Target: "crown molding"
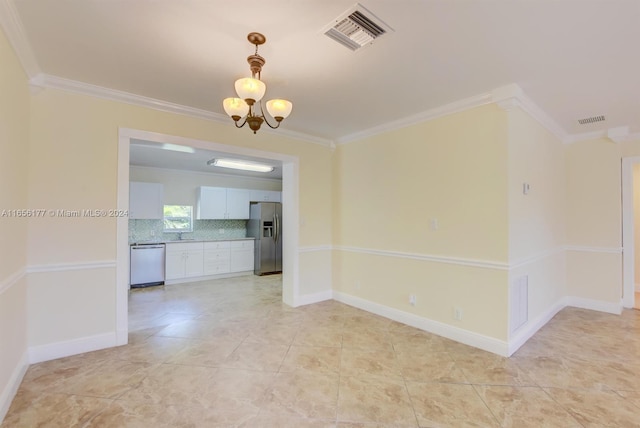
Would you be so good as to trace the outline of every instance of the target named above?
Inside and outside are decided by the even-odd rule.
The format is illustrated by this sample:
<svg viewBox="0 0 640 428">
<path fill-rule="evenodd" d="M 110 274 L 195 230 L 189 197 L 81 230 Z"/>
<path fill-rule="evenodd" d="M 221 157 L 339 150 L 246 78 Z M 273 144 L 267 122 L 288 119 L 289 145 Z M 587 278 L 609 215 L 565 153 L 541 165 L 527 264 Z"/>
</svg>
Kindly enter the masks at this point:
<svg viewBox="0 0 640 428">
<path fill-rule="evenodd" d="M 42 73 L 34 55 L 27 37 L 21 20 L 17 11 L 13 0 L 0 0 L 0 25 L 3 29 L 19 60 L 27 76 L 30 78 Z"/>
<path fill-rule="evenodd" d="M 601 131 L 596 131 L 569 135 L 563 142 L 565 144 L 571 144 L 579 142 L 599 139 L 607 137 L 607 133 L 606 129 Z"/>
<path fill-rule="evenodd" d="M 30 79 L 29 83 L 33 92 L 37 93 L 39 88 L 48 88 L 71 92 L 107 100 L 119 102 L 187 116 L 212 121 L 231 126 L 229 118 L 225 115 L 205 110 L 126 92 L 51 75 L 40 73 Z M 307 134 L 283 129 L 274 130 L 270 129 L 262 129 L 261 132 L 267 132 L 325 146 L 331 147 L 333 141 Z"/>
<path fill-rule="evenodd" d="M 561 141 L 565 141 L 570 137 L 565 130 L 560 126 L 543 110 L 530 99 L 517 84 L 510 84 L 493 89 L 491 92 L 481 94 L 460 100 L 401 119 L 341 137 L 336 140 L 336 144 L 344 144 L 376 135 L 382 133 L 406 127 L 492 103 L 507 111 L 516 108 L 520 108 L 531 116 Z"/>
<path fill-rule="evenodd" d="M 57 76 L 41 73 L 30 79 L 29 83 L 32 87 L 47 89 L 54 89 L 71 92 L 107 100 L 125 103 L 150 108 L 157 110 L 185 115 L 197 118 L 222 122 L 223 116 L 215 113 L 200 109 L 189 107 L 152 98 L 90 84 L 78 81 L 62 78 Z"/>
<path fill-rule="evenodd" d="M 484 93 L 447 104 L 442 106 L 427 110 L 417 114 L 351 134 L 336 139 L 336 144 L 340 145 L 370 137 L 383 133 L 407 127 L 466 110 L 480 106 L 492 103 L 493 101 L 491 93 Z"/>
<path fill-rule="evenodd" d="M 620 143 L 636 141 L 640 141 L 640 133 L 629 133 L 629 129 L 628 125 L 623 127 L 611 128 L 607 130 L 596 131 L 571 135 L 563 142 L 566 144 L 570 144 L 585 141 L 601 139 L 608 139 L 616 143 Z"/>
<path fill-rule="evenodd" d="M 530 115 L 533 119 L 537 121 L 557 138 L 564 142 L 569 136 L 565 130 L 559 125 L 542 109 L 529 98 L 524 92 L 518 84 L 510 84 L 505 86 L 497 88 L 492 91 L 494 102 L 501 108 L 507 111 L 518 108 Z"/>
</svg>

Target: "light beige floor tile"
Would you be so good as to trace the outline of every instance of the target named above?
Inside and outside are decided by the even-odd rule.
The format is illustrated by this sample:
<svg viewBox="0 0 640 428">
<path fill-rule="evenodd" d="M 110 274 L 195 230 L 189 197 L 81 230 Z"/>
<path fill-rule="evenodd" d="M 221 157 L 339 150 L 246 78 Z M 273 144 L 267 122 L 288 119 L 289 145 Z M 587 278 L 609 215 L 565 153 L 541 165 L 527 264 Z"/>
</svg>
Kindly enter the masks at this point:
<svg viewBox="0 0 640 428">
<path fill-rule="evenodd" d="M 417 422 L 404 382 L 405 381 L 375 377 L 364 378 L 346 377 L 341 376 L 338 403 L 338 422 L 359 422 L 374 423 L 397 427 L 417 427 Z"/>
<path fill-rule="evenodd" d="M 174 428 L 208 427 L 215 428 L 227 428 L 243 422 L 256 415 L 248 409 L 234 412 L 226 408 L 214 409 L 202 407 L 169 405 L 164 405 L 153 403 L 135 402 L 116 400 L 110 406 L 91 421 L 90 427 L 111 428 L 145 428 L 149 427 Z"/>
<path fill-rule="evenodd" d="M 276 325 L 266 323 L 262 325 L 251 329 L 248 336 L 246 337 L 245 342 L 250 343 L 276 344 L 289 345 L 292 343 L 298 332 L 298 327 L 278 324 Z"/>
<path fill-rule="evenodd" d="M 219 396 L 223 396 L 244 399 L 257 405 L 261 405 L 266 391 L 274 382 L 276 374 L 269 372 L 261 372 L 250 370 L 226 368 L 220 368 L 212 375 L 209 390 Z"/>
<path fill-rule="evenodd" d="M 213 327 L 210 322 L 199 320 L 189 320 L 185 321 L 174 323 L 166 327 L 156 334 L 159 336 L 197 339 L 202 340 L 206 339 Z"/>
<path fill-rule="evenodd" d="M 462 371 L 457 366 L 455 361 L 451 358 L 450 354 L 445 352 L 420 354 L 407 351 L 396 352 L 398 363 L 402 374 L 405 380 L 427 382 L 435 382 L 468 383 L 467 379 Z"/>
<path fill-rule="evenodd" d="M 338 315 L 329 317 L 321 317 L 314 315 L 307 317 L 299 323 L 300 331 L 327 330 L 341 334 L 344 328 L 344 318 Z"/>
<path fill-rule="evenodd" d="M 109 406 L 113 400 L 56 393 L 38 393 L 34 391 L 20 390 L 14 400 L 5 419 L 1 424 L 2 428 L 15 428 L 38 427 L 64 428 L 82 426 L 87 423 L 94 417 Z"/>
<path fill-rule="evenodd" d="M 336 419 L 339 379 L 338 373 L 321 373 L 306 371 L 297 371 L 292 373 L 279 373 L 276 377 L 274 383 L 268 390 L 260 415 L 269 416 L 294 416 L 306 418 L 325 419 Z"/>
<path fill-rule="evenodd" d="M 341 376 L 351 376 L 368 377 L 373 376 L 384 377 L 392 379 L 402 379 L 402 375 L 398 361 L 395 352 L 387 350 L 353 348 L 343 348 L 341 355 L 340 372 Z"/>
<path fill-rule="evenodd" d="M 120 360 L 107 360 L 101 361 L 93 360 L 72 373 L 68 372 L 55 383 L 55 390 L 63 393 L 106 398 L 116 398 L 135 387 L 157 366 L 149 363 Z"/>
<path fill-rule="evenodd" d="M 292 345 L 289 350 L 280 368 L 280 372 L 292 372 L 298 370 L 305 370 L 323 373 L 339 373 L 341 360 L 341 349 L 333 347 L 322 347 L 298 346 Z"/>
<path fill-rule="evenodd" d="M 337 428 L 394 428 L 397 426 L 395 425 L 382 424 L 376 423 L 354 422 L 338 422 Z"/>
<path fill-rule="evenodd" d="M 92 353 L 97 357 L 105 359 L 116 359 L 139 362 L 161 363 L 166 361 L 179 352 L 184 348 L 189 346 L 193 343 L 193 339 L 155 336 L 151 336 L 145 339 L 127 345 L 96 351 Z"/>
<path fill-rule="evenodd" d="M 635 362 L 626 362 L 598 360 L 591 360 L 572 356 L 554 357 L 519 357 L 512 359 L 540 386 L 562 388 L 633 390 L 639 387 L 636 378 L 640 365 Z"/>
<path fill-rule="evenodd" d="M 207 367 L 174 365 L 170 364 L 162 364 L 149 371 L 148 375 L 134 387 L 117 398 L 127 401 L 167 405 L 202 406 L 207 406 L 206 394 L 213 384 L 212 379 L 218 369 Z"/>
<path fill-rule="evenodd" d="M 344 326 L 346 330 L 352 330 L 361 328 L 370 329 L 389 329 L 392 325 L 393 321 L 387 318 L 377 315 L 369 313 L 363 311 L 362 313 L 355 315 L 351 315 L 346 317 Z"/>
<path fill-rule="evenodd" d="M 275 372 L 278 371 L 288 351 L 289 346 L 277 344 L 268 344 L 242 343 L 221 363 L 221 367 L 246 369 Z"/>
<path fill-rule="evenodd" d="M 600 427 L 604 426 L 613 427 L 638 427 L 640 424 L 640 409 L 627 400 L 612 391 L 580 390 L 572 390 L 553 388 L 544 388 L 547 393 L 585 427 Z"/>
<path fill-rule="evenodd" d="M 174 313 L 170 312 L 162 313 L 158 313 L 156 308 L 151 307 L 151 312 L 143 313 L 130 312 L 129 319 L 130 331 L 136 331 L 156 327 L 165 327 L 174 323 L 184 321 L 192 320 L 197 317 L 197 313 Z"/>
<path fill-rule="evenodd" d="M 638 390 L 626 391 L 620 390 L 616 391 L 619 395 L 628 401 L 640 408 L 640 386 Z"/>
<path fill-rule="evenodd" d="M 445 352 L 449 351 L 450 347 L 450 340 L 441 337 L 426 333 L 409 334 L 390 332 L 388 337 L 392 343 L 395 350 L 402 352 L 413 352 L 423 354 Z"/>
<path fill-rule="evenodd" d="M 463 372 L 468 382 L 475 384 L 508 385 L 518 385 L 522 386 L 526 385 L 537 386 L 530 376 L 516 364 L 514 360 L 503 357 L 476 349 L 463 354 L 457 353 L 452 354 L 458 368 Z"/>
<path fill-rule="evenodd" d="M 385 330 L 372 329 L 368 329 L 361 327 L 357 329 L 349 329 L 345 327 L 342 332 L 342 344 L 343 348 L 356 348 L 375 349 L 389 351 L 393 350 L 393 345 L 389 334 Z"/>
<path fill-rule="evenodd" d="M 333 420 L 323 420 L 303 418 L 293 416 L 273 415 L 263 415 L 261 414 L 237 426 L 240 428 L 321 428 L 335 428 L 337 423 Z"/>
<path fill-rule="evenodd" d="M 489 386 L 474 386 L 486 404 L 500 422 L 502 427 L 511 427 L 550 428 L 561 427 L 565 428 L 582 426 L 570 414 L 544 392 L 541 388 L 533 387 Z"/>
<path fill-rule="evenodd" d="M 198 320 L 214 322 L 224 321 L 247 320 L 260 320 L 265 318 L 270 314 L 270 309 L 266 307 L 237 310 L 230 310 L 224 307 L 219 308 L 215 308 L 197 317 Z"/>
<path fill-rule="evenodd" d="M 128 340 L 128 344 L 134 344 L 143 341 L 148 338 L 155 335 L 166 327 L 166 325 L 161 326 L 149 327 L 145 326 L 145 328 L 137 330 L 129 329 Z"/>
<path fill-rule="evenodd" d="M 240 344 L 242 342 L 214 341 L 198 341 L 192 340 L 189 344 L 185 345 L 180 351 L 165 361 L 168 363 L 182 365 L 191 365 L 198 366 L 219 367 L 227 359 Z"/>
<path fill-rule="evenodd" d="M 315 324 L 311 327 L 305 328 L 303 325 L 298 332 L 293 342 L 293 345 L 300 346 L 340 347 L 342 347 L 342 332 L 341 327 L 321 326 Z"/>
<path fill-rule="evenodd" d="M 407 382 L 408 391 L 418 421 L 421 427 L 481 427 L 485 428 L 498 427 L 497 421 L 471 385 L 439 383 L 427 383 Z"/>
</svg>

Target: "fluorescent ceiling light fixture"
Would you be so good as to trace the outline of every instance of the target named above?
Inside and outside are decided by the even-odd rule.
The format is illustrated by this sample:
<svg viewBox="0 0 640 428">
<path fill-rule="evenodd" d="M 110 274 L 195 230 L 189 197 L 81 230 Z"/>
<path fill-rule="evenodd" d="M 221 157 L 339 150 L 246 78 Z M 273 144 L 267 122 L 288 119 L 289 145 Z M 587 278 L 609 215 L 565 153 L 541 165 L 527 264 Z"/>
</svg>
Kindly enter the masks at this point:
<svg viewBox="0 0 640 428">
<path fill-rule="evenodd" d="M 254 162 L 235 159 L 212 159 L 207 162 L 208 166 L 209 165 L 226 168 L 236 169 L 257 172 L 261 172 L 265 173 L 274 171 L 274 167 L 270 165 Z"/>
</svg>

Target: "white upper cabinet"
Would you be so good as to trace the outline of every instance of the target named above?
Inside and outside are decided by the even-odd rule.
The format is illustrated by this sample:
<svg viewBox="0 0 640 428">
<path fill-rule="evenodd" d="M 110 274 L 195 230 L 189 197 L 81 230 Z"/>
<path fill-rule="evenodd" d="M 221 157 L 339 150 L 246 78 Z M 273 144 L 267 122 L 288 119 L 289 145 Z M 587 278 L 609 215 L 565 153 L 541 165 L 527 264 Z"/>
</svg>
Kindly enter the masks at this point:
<svg viewBox="0 0 640 428">
<path fill-rule="evenodd" d="M 281 202 L 281 191 L 261 190 L 250 190 L 250 201 L 255 202 Z"/>
<path fill-rule="evenodd" d="M 246 189 L 237 189 L 227 188 L 226 197 L 227 219 L 250 219 L 250 190 Z"/>
<path fill-rule="evenodd" d="M 159 183 L 135 182 L 130 182 L 129 203 L 129 219 L 163 219 L 163 185 Z"/>
<path fill-rule="evenodd" d="M 225 219 L 226 209 L 226 189 L 217 187 L 203 187 L 198 187 L 197 204 L 197 219 Z"/>
<path fill-rule="evenodd" d="M 202 186 L 198 188 L 197 209 L 197 219 L 249 219 L 250 215 L 250 190 L 246 189 L 223 188 Z"/>
</svg>

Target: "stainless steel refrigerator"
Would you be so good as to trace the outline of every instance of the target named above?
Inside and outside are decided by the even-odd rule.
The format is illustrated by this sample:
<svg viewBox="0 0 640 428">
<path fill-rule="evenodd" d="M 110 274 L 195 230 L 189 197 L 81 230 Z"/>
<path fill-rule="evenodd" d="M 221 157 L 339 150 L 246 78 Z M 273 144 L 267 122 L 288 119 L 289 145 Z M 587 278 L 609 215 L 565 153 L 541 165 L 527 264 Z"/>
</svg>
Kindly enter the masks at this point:
<svg viewBox="0 0 640 428">
<path fill-rule="evenodd" d="M 281 234 L 282 214 L 282 207 L 280 203 L 274 202 L 259 202 L 250 204 L 250 218 L 247 225 L 247 236 L 255 238 L 254 267 L 254 274 L 259 275 L 282 272 L 282 238 Z"/>
</svg>

